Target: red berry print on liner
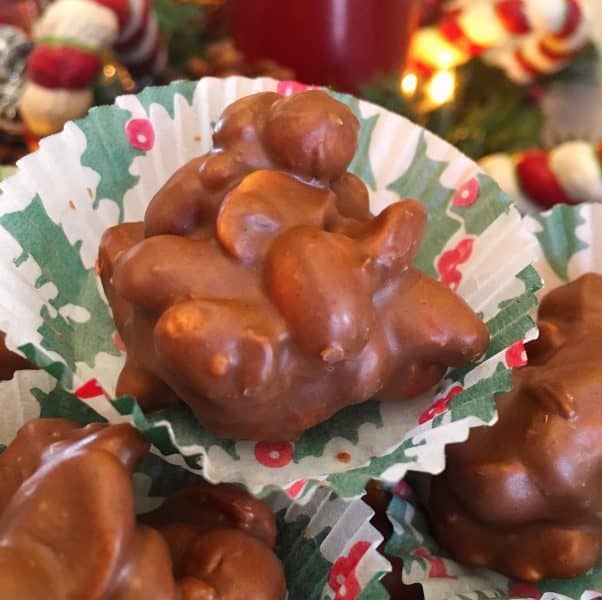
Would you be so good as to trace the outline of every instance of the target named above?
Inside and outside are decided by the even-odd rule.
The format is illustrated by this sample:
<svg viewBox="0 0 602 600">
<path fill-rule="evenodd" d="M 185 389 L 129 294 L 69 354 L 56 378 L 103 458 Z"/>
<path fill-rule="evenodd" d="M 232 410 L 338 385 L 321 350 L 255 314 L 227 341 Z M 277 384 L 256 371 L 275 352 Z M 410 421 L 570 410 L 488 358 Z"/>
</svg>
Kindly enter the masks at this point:
<svg viewBox="0 0 602 600">
<path fill-rule="evenodd" d="M 477 201 L 480 191 L 480 186 L 477 178 L 473 177 L 461 185 L 454 196 L 452 202 L 453 206 L 464 207 L 472 205 Z"/>
<path fill-rule="evenodd" d="M 126 124 L 125 129 L 126 136 L 131 146 L 137 149 L 147 152 L 153 148 L 155 139 L 155 133 L 151 122 L 147 119 L 132 119 Z"/>
<path fill-rule="evenodd" d="M 462 278 L 462 273 L 458 270 L 457 266 L 465 262 L 471 257 L 474 241 L 473 237 L 462 240 L 453 248 L 443 253 L 437 261 L 436 267 L 439 274 L 441 282 L 449 287 L 454 291 L 458 288 Z"/>
<path fill-rule="evenodd" d="M 318 87 L 302 83 L 297 81 L 291 80 L 287 80 L 285 81 L 279 81 L 277 85 L 277 93 L 283 96 L 287 97 L 291 95 L 313 89 L 318 89 Z"/>
<path fill-rule="evenodd" d="M 523 341 L 519 340 L 507 348 L 505 355 L 505 360 L 508 367 L 521 367 L 526 365 L 528 361 L 525 347 Z"/>
<path fill-rule="evenodd" d="M 457 576 L 451 575 L 448 573 L 447 568 L 444 562 L 440 557 L 432 556 L 426 547 L 421 547 L 412 552 L 413 556 L 419 557 L 425 559 L 429 565 L 429 569 L 428 578 L 436 578 L 457 579 Z"/>
<path fill-rule="evenodd" d="M 328 582 L 329 587 L 335 592 L 334 600 L 355 600 L 361 591 L 359 583 L 356 576 L 356 567 L 371 545 L 368 541 L 359 541 L 350 550 L 347 555 L 337 559 L 333 565 L 330 572 Z"/>
<path fill-rule="evenodd" d="M 122 352 L 126 353 L 126 348 L 124 343 L 119 333 L 120 332 L 115 331 L 112 336 L 112 339 L 114 344 L 116 348 Z"/>
<path fill-rule="evenodd" d="M 462 392 L 463 388 L 461 385 L 457 384 L 450 389 L 445 396 L 439 398 L 425 411 L 421 415 L 418 420 L 418 424 L 422 424 L 432 419 L 436 416 L 446 411 L 452 398 Z"/>
<path fill-rule="evenodd" d="M 307 483 L 308 479 L 299 479 L 288 486 L 285 490 L 288 496 L 293 499 L 298 498 L 305 487 Z"/>
<path fill-rule="evenodd" d="M 280 468 L 289 464 L 292 460 L 294 451 L 294 447 L 291 443 L 286 441 L 282 442 L 258 442 L 255 446 L 254 453 L 257 461 L 264 466 L 271 468 Z"/>
<path fill-rule="evenodd" d="M 106 396 L 105 392 L 96 379 L 90 379 L 83 384 L 74 391 L 75 396 L 80 399 L 87 399 L 94 398 L 100 396 Z"/>
</svg>

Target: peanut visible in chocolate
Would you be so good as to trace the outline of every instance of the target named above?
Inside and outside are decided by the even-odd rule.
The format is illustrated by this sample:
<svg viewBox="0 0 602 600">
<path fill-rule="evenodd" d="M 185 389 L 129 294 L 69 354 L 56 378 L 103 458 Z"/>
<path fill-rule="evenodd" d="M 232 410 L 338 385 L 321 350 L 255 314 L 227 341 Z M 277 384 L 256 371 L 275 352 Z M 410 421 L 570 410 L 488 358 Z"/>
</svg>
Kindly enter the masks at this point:
<svg viewBox="0 0 602 600">
<path fill-rule="evenodd" d="M 459 561 L 478 567 L 490 567 L 516 579 L 536 582 L 542 579 L 576 577 L 602 562 L 602 275 L 588 274 L 549 293 L 542 301 L 539 311 L 540 339 L 527 345 L 529 365 L 514 372 L 514 390 L 496 399 L 500 419 L 494 426 L 472 429 L 467 442 L 447 447 L 447 469 L 431 482 L 430 507 L 433 527 L 439 539 Z"/>
<path fill-rule="evenodd" d="M 102 239 L 99 258 L 102 281 L 127 352 L 127 362 L 118 381 L 117 394 L 134 394 L 144 410 L 154 410 L 182 400 L 190 406 L 201 424 L 215 435 L 237 439 L 292 440 L 345 407 L 374 397 L 384 400 L 404 400 L 434 387 L 449 366 L 466 366 L 479 357 L 488 345 L 488 329 L 459 296 L 411 266 L 421 240 L 427 217 L 423 206 L 414 200 L 397 201 L 375 217 L 370 214 L 367 187 L 346 170 L 358 147 L 359 123 L 350 110 L 322 91 L 311 91 L 285 98 L 269 91 L 242 98 L 228 107 L 215 127 L 213 150 L 179 168 L 150 202 L 143 223 L 122 224 L 108 230 Z"/>
</svg>

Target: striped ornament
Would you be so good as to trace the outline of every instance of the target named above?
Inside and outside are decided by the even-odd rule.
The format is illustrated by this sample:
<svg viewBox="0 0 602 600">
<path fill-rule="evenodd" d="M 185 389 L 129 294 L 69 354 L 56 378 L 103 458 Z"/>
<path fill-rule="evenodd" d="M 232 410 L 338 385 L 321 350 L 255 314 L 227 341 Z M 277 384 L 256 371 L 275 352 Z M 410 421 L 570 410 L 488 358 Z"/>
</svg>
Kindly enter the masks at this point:
<svg viewBox="0 0 602 600">
<path fill-rule="evenodd" d="M 453 5 L 436 26 L 423 28 L 414 37 L 410 50 L 410 69 L 430 76 L 437 70 L 454 68 L 477 56 L 482 56 L 504 68 L 509 77 L 519 83 L 526 83 L 541 75 L 554 72 L 565 66 L 577 52 L 583 48 L 589 39 L 588 21 L 582 5 L 583 0 L 477 0 Z"/>
<path fill-rule="evenodd" d="M 584 141 L 572 141 L 561 144 L 550 150 L 532 150 L 515 154 L 495 154 L 485 157 L 479 161 L 480 165 L 516 203 L 522 212 L 529 213 L 541 209 L 547 209 L 557 204 L 577 204 L 583 202 L 595 202 L 602 203 L 602 143 L 594 144 Z"/>
<path fill-rule="evenodd" d="M 85 115 L 93 100 L 91 88 L 102 66 L 102 54 L 111 48 L 117 56 L 133 73 L 158 72 L 166 66 L 166 53 L 160 37 L 158 24 L 151 10 L 151 0 L 58 0 L 48 7 L 34 28 L 33 35 L 36 45 L 29 58 L 26 74 L 27 79 L 20 104 L 21 115 L 28 129 L 38 138 L 60 130 L 66 121 Z"/>
</svg>

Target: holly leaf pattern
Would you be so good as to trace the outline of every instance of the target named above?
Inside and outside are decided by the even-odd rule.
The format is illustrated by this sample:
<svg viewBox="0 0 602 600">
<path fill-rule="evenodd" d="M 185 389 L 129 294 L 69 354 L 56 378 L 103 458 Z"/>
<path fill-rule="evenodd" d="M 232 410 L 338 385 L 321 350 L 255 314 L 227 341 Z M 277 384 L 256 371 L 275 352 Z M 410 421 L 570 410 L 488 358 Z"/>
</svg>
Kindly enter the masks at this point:
<svg viewBox="0 0 602 600">
<path fill-rule="evenodd" d="M 175 101 L 176 95 L 182 95 L 191 106 L 196 87 L 196 82 L 186 81 L 179 81 L 168 86 L 157 88 L 153 88 L 147 87 L 137 96 L 140 102 L 144 107 L 147 114 L 150 114 L 150 106 L 153 104 L 159 104 L 164 107 L 171 118 L 175 119 Z"/>
<path fill-rule="evenodd" d="M 293 600 L 320 600 L 327 583 L 329 574 L 332 564 L 322 556 L 319 550 L 322 543 L 330 532 L 331 528 L 327 526 L 311 538 L 304 534 L 311 517 L 304 514 L 291 522 L 285 519 L 286 510 L 281 510 L 275 515 L 278 529 L 278 533 L 274 551 L 282 563 L 287 581 L 288 599 Z"/>
<path fill-rule="evenodd" d="M 200 425 L 189 407 L 183 404 L 146 415 L 132 397 L 125 396 L 112 401 L 113 405 L 122 415 L 132 415 L 134 425 L 160 449 L 163 454 L 168 455 L 179 452 L 178 447 L 198 445 L 208 448 L 216 445 L 225 450 L 235 461 L 240 458 L 236 450 L 235 441 L 215 437 L 208 432 Z M 185 456 L 185 460 L 190 464 L 193 469 L 199 470 L 199 456 Z M 173 441 L 166 423 L 170 424 L 174 439 Z"/>
<path fill-rule="evenodd" d="M 88 141 L 87 147 L 81 158 L 82 165 L 89 167 L 100 175 L 100 181 L 97 187 L 93 204 L 93 208 L 97 208 L 101 200 L 108 199 L 117 205 L 119 212 L 119 222 L 123 221 L 124 215 L 124 208 L 123 204 L 125 193 L 139 182 L 139 176 L 132 175 L 129 170 L 133 159 L 143 154 L 141 150 L 135 148 L 129 143 L 125 133 L 125 128 L 132 115 L 130 111 L 125 110 L 116 106 L 94 108 L 85 119 L 76 121 L 77 126 L 83 131 Z"/>
<path fill-rule="evenodd" d="M 362 495 L 365 487 L 369 479 L 377 477 L 389 467 L 398 464 L 415 462 L 416 458 L 412 455 L 408 455 L 408 450 L 417 448 L 426 444 L 424 441 L 419 441 L 414 438 L 410 438 L 393 451 L 385 456 L 373 458 L 368 466 L 350 470 L 343 473 L 335 473 L 328 476 L 326 480 L 334 487 L 340 495 L 346 498 L 356 497 Z"/>
<path fill-rule="evenodd" d="M 575 207 L 564 205 L 558 205 L 546 214 L 535 214 L 531 216 L 542 226 L 542 231 L 535 234 L 541 245 L 546 259 L 557 276 L 564 282 L 569 282 L 568 264 L 573 255 L 583 249 L 587 248 L 587 244 L 576 236 L 576 228 L 586 222 Z"/>
<path fill-rule="evenodd" d="M 185 486 L 197 484 L 202 481 L 201 477 L 179 466 L 171 464 L 152 453 L 148 453 L 139 464 L 136 470 L 149 476 L 152 482 L 147 495 L 157 497 L 166 497 Z"/>
<path fill-rule="evenodd" d="M 477 200 L 467 207 L 459 206 L 452 206 L 451 211 L 464 221 L 464 228 L 467 234 L 476 235 L 480 235 L 501 215 L 509 212 L 511 206 L 508 201 L 500 191 L 496 183 L 490 178 L 480 173 L 477 177 L 479 188 L 479 196 Z"/>
<path fill-rule="evenodd" d="M 447 208 L 453 194 L 452 190 L 441 185 L 440 178 L 443 172 L 448 166 L 448 162 L 435 160 L 428 157 L 425 133 L 421 132 L 413 161 L 404 173 L 397 179 L 388 185 L 387 189 L 393 191 L 401 198 L 411 197 L 419 199 L 426 209 L 429 215 L 429 220 L 426 233 L 415 261 L 415 266 L 434 278 L 439 278 L 435 267 L 435 260 L 454 233 L 460 229 L 461 223 L 447 214 Z"/>
<path fill-rule="evenodd" d="M 327 443 L 334 437 L 341 437 L 348 440 L 354 444 L 358 444 L 360 426 L 368 422 L 379 428 L 383 427 L 383 423 L 378 402 L 370 401 L 357 405 L 349 406 L 338 412 L 335 416 L 305 432 L 295 444 L 294 462 L 298 462 L 308 456 L 321 456 Z"/>
<path fill-rule="evenodd" d="M 366 586 L 357 597 L 357 600 L 389 600 L 390 596 L 384 587 L 379 581 L 385 573 L 378 573 Z"/>
<path fill-rule="evenodd" d="M 75 421 L 81 425 L 85 425 L 94 422 L 105 422 L 106 420 L 102 416 L 80 400 L 73 394 L 68 392 L 58 381 L 56 385 L 48 394 L 39 388 L 32 389 L 31 393 L 36 399 L 40 406 L 40 418 L 66 418 Z"/>
<path fill-rule="evenodd" d="M 49 282 L 56 286 L 57 295 L 48 301 L 49 306 L 43 306 L 41 312 L 43 321 L 38 330 L 42 337 L 42 346 L 59 354 L 71 370 L 75 370 L 75 361 L 84 362 L 94 368 L 96 355 L 103 352 L 118 356 L 119 354 L 107 332 L 113 331 L 114 326 L 111 314 L 99 291 L 97 278 L 93 270 L 86 269 L 79 253 L 81 242 L 70 243 L 61 226 L 53 222 L 47 214 L 40 198 L 36 195 L 29 205 L 18 213 L 9 213 L 0 217 L 0 223 L 23 248 L 22 258 L 29 256 L 39 265 L 41 273 L 34 286 L 38 289 Z M 90 317 L 83 322 L 62 314 L 61 309 L 72 306 L 85 307 Z"/>
</svg>

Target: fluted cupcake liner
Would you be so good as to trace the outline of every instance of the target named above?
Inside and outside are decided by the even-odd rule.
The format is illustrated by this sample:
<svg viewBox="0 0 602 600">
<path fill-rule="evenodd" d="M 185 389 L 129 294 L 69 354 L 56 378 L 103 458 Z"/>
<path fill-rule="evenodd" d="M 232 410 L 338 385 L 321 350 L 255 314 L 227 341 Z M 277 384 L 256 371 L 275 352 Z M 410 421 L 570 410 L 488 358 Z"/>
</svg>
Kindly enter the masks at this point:
<svg viewBox="0 0 602 600">
<path fill-rule="evenodd" d="M 536 584 L 512 580 L 490 569 L 466 567 L 453 560 L 432 536 L 426 514 L 406 486 L 401 485 L 389 506 L 388 515 L 395 530 L 385 545 L 385 555 L 401 558 L 403 562 L 402 581 L 408 585 L 418 583 L 422 586 L 424 600 L 596 600 L 602 595 L 602 567 L 591 570 L 582 577 L 569 579 L 544 580 Z"/>
<path fill-rule="evenodd" d="M 397 490 L 399 495 L 392 500 L 388 513 L 395 530 L 386 547 L 388 554 L 402 558 L 404 564 L 403 579 L 404 583 L 421 583 L 426 600 L 502 600 L 524 598 L 536 600 L 592 600 L 602 598 L 602 567 L 591 570 L 582 577 L 563 580 L 547 580 L 534 584 L 513 581 L 491 570 L 464 567 L 450 558 L 431 536 L 426 515 L 403 483 Z M 543 278 L 544 286 L 537 292 L 540 296 L 589 272 L 602 273 L 602 204 L 582 204 L 577 206 L 559 205 L 550 211 L 525 217 L 525 225 L 539 240 L 538 252 L 534 265 Z"/>
<path fill-rule="evenodd" d="M 284 568 L 287 584 L 287 600 L 357 599 L 386 600 L 388 596 L 378 581 L 385 571 L 390 570 L 389 562 L 376 550 L 384 538 L 370 523 L 373 512 L 362 500 L 345 501 L 337 497 L 333 491 L 323 487 L 313 495 L 310 502 L 303 505 L 294 502 L 282 491 L 272 493 L 264 500 L 273 510 L 278 529 L 275 551 Z M 82 424 L 97 421 L 101 418 L 73 394 L 64 390 L 58 381 L 43 371 L 18 371 L 11 381 L 0 382 L 0 452 L 13 440 L 18 430 L 30 419 L 41 417 L 60 417 L 69 418 Z M 141 462 L 133 476 L 133 483 L 137 510 L 143 513 L 157 508 L 165 497 L 186 485 L 195 483 L 198 476 L 183 468 L 169 463 L 155 454 L 149 454 Z"/>
<path fill-rule="evenodd" d="M 266 89 L 289 94 L 304 88 L 298 83 L 233 77 L 178 83 L 118 98 L 115 106 L 94 108 L 85 119 L 67 124 L 63 132 L 42 140 L 40 150 L 20 161 L 17 175 L 0 184 L 0 327 L 8 331 L 8 343 L 43 368 L 109 421 L 130 419 L 169 459 L 179 461 L 183 455 L 187 466 L 212 481 L 241 482 L 257 493 L 283 487 L 306 499 L 317 485 L 330 485 L 345 497 L 358 497 L 368 476 L 395 481 L 409 469 L 434 473 L 443 469 L 445 444 L 465 439 L 470 427 L 495 421 L 493 397 L 511 386 L 510 368 L 516 365 L 522 343 L 536 334 L 530 315 L 540 279 L 530 265 L 537 241 L 521 224 L 519 215 L 497 185 L 456 149 L 406 119 L 351 96 L 333 94 L 355 112 L 361 123 L 360 145 L 350 168 L 370 187 L 372 208 L 375 213 L 403 197 L 415 197 L 425 205 L 430 218 L 415 266 L 455 288 L 485 320 L 492 334 L 486 357 L 471 368 L 450 370 L 437 390 L 409 402 L 379 404 L 372 401 L 344 409 L 329 420 L 309 430 L 295 444 L 237 441 L 217 438 L 202 428 L 185 406 L 144 415 L 132 398 L 114 398 L 116 380 L 125 359 L 94 267 L 102 231 L 121 221 L 141 220 L 152 196 L 179 166 L 210 148 L 212 127 L 224 108 L 239 97 Z"/>
</svg>

